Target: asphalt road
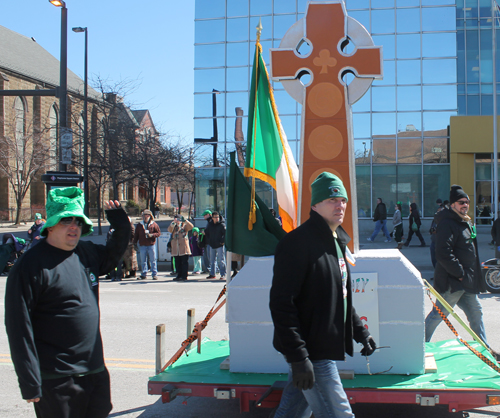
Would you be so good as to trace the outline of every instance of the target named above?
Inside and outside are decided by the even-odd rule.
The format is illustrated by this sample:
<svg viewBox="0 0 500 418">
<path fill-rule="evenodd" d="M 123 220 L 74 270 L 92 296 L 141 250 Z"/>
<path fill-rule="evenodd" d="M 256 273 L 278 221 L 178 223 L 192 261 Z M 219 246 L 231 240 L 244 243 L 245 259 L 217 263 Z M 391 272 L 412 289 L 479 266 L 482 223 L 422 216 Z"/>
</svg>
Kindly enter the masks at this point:
<svg viewBox="0 0 500 418">
<path fill-rule="evenodd" d="M 155 361 L 155 327 L 162 322 L 166 325 L 166 353 L 168 358 L 176 351 L 186 335 L 186 310 L 195 307 L 197 320 L 201 320 L 211 308 L 223 286 L 222 282 L 203 279 L 205 276 L 194 276 L 186 283 L 173 282 L 168 274 L 161 272 L 159 281 L 139 281 L 130 279 L 120 282 L 101 281 L 101 324 L 106 362 L 111 374 L 112 394 L 114 408 L 110 417 L 144 418 L 165 417 L 179 418 L 202 417 L 238 417 L 267 418 L 271 411 L 267 409 L 254 408 L 250 413 L 239 413 L 239 400 L 220 400 L 204 398 L 178 398 L 170 404 L 163 404 L 158 396 L 150 396 L 147 392 L 148 377 L 154 375 Z M 35 417 L 32 407 L 21 399 L 16 378 L 10 358 L 4 327 L 0 328 L 0 374 L 2 378 L 2 389 L 0 393 L 0 417 L 11 418 Z M 358 417 L 399 417 L 417 418 L 447 417 L 446 412 L 438 408 L 410 406 L 373 406 L 365 407 L 356 405 L 354 409 Z M 485 294 L 480 296 L 483 305 L 486 329 L 490 345 L 500 352 L 500 336 L 498 332 L 498 320 L 500 295 Z M 402 251 L 422 273 L 424 278 L 431 279 L 429 248 L 410 247 Z M 203 335 L 214 340 L 228 339 L 228 332 L 223 309 L 210 322 Z M 493 249 L 488 245 L 490 233 L 479 232 L 481 260 L 492 257 Z M 437 329 L 433 341 L 453 338 L 451 332 L 442 324 Z M 3 307 L 6 276 L 0 276 L 0 319 L 3 324 Z M 372 244 L 365 244 L 362 248 L 393 248 L 393 243 L 376 242 Z M 500 407 L 484 408 L 495 416 L 500 416 Z M 471 412 L 470 417 L 480 417 L 485 415 Z M 426 301 L 425 311 L 430 311 L 430 302 Z M 99 241 L 100 237 L 90 238 Z"/>
</svg>

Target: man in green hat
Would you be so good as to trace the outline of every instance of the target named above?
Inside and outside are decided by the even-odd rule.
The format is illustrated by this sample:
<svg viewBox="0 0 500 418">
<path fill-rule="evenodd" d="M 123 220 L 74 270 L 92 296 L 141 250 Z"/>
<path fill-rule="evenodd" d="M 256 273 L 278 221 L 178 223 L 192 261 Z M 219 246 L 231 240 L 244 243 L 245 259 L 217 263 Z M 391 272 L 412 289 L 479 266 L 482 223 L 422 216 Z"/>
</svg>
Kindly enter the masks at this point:
<svg viewBox="0 0 500 418">
<path fill-rule="evenodd" d="M 274 326 L 274 347 L 283 354 L 290 366 L 289 381 L 285 388 L 275 417 L 304 416 L 312 411 L 315 416 L 354 417 L 337 371 L 336 360 L 343 361 L 346 353 L 352 356 L 354 351 L 353 340 L 363 344 L 362 355 L 367 356 L 372 354 L 376 348 L 375 342 L 361 321 L 352 304 L 350 272 L 346 260 L 346 245 L 350 239 L 342 227 L 348 200 L 347 192 L 341 180 L 331 173 L 322 172 L 313 183 L 310 218 L 282 239 L 276 248 L 273 280 L 270 295 L 270 308 Z"/>
<path fill-rule="evenodd" d="M 45 223 L 40 213 L 36 213 L 35 215 L 35 219 L 34 223 L 30 228 L 28 231 L 29 239 L 31 240 L 31 244 L 30 249 L 34 246 L 39 242 L 42 237 L 41 236 L 41 231 Z"/>
<path fill-rule="evenodd" d="M 33 403 L 37 417 L 49 417 L 68 418 L 77 416 L 99 418 L 107 417 L 112 408 L 109 375 L 104 363 L 102 341 L 99 327 L 100 317 L 98 299 L 99 278 L 115 268 L 128 245 L 131 229 L 127 215 L 118 201 L 105 202 L 106 214 L 110 224 L 115 231 L 106 245 L 97 245 L 89 241 L 80 241 L 81 237 L 92 233 L 92 222 L 84 214 L 84 201 L 82 189 L 75 187 L 52 189 L 49 193 L 46 206 L 47 220 L 40 234 L 46 237 L 35 247 L 26 252 L 11 269 L 7 281 L 5 295 L 5 322 L 12 358 L 18 378 L 23 399 Z"/>
</svg>

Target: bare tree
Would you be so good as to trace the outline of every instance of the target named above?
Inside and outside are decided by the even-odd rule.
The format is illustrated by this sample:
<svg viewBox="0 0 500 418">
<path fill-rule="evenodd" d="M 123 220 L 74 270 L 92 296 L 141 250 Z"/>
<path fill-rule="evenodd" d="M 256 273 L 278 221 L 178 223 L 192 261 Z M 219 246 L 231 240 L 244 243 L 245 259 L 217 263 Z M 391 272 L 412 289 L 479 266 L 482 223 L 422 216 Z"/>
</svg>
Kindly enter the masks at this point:
<svg viewBox="0 0 500 418">
<path fill-rule="evenodd" d="M 0 136 L 0 174 L 8 179 L 15 196 L 16 204 L 16 211 L 15 224 L 19 224 L 21 219 L 21 212 L 23 201 L 34 179 L 49 166 L 49 162 L 50 148 L 47 143 L 48 141 L 43 138 L 43 133 L 46 129 L 37 128 L 37 121 L 31 121 L 28 125 L 24 119 L 14 116 L 13 120 L 4 124 L 7 132 L 12 132 L 12 135 Z"/>
<path fill-rule="evenodd" d="M 159 139 L 155 137 L 146 135 L 135 143 L 134 162 L 132 169 L 141 183 L 142 182 L 148 193 L 148 207 L 153 210 L 157 197 L 157 191 L 160 184 L 165 183 L 170 184 L 172 180 L 182 172 L 189 163 L 191 156 L 187 147 L 183 145 L 180 140 L 169 136 L 165 136 Z"/>
<path fill-rule="evenodd" d="M 139 126 L 130 109 L 131 105 L 125 103 L 127 98 L 137 87 L 137 81 L 125 80 L 115 83 L 111 83 L 98 77 L 95 82 L 95 88 L 101 93 L 102 99 L 97 105 L 100 120 L 99 131 L 105 146 L 106 153 L 100 161 L 103 170 L 106 174 L 112 187 L 114 199 L 119 199 L 119 186 L 134 179 L 133 163 L 132 158 Z"/>
<path fill-rule="evenodd" d="M 178 205 L 178 213 L 180 213 L 183 201 L 184 201 L 184 193 L 190 193 L 188 215 L 190 217 L 192 209 L 195 185 L 194 167 L 193 163 L 194 151 L 192 148 L 186 151 L 188 158 L 188 162 L 179 167 L 178 173 L 173 177 L 169 183 L 172 189 L 174 189 L 176 194 Z"/>
</svg>

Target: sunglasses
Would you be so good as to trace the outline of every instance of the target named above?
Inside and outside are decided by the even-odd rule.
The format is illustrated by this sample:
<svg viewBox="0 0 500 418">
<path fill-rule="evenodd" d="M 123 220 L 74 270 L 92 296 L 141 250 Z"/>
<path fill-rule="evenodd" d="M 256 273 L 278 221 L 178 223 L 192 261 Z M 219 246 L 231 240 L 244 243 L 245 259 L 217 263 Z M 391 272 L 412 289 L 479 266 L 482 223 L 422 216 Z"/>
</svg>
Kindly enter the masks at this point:
<svg viewBox="0 0 500 418">
<path fill-rule="evenodd" d="M 469 205 L 470 203 L 470 201 L 466 200 L 459 200 L 455 202 L 458 203 L 460 205 Z"/>
<path fill-rule="evenodd" d="M 84 224 L 84 222 L 82 218 L 72 217 L 63 217 L 65 218 L 61 218 L 59 222 L 61 225 L 68 226 L 72 225 L 73 221 L 74 220 L 77 226 L 78 227 L 82 227 Z"/>
</svg>

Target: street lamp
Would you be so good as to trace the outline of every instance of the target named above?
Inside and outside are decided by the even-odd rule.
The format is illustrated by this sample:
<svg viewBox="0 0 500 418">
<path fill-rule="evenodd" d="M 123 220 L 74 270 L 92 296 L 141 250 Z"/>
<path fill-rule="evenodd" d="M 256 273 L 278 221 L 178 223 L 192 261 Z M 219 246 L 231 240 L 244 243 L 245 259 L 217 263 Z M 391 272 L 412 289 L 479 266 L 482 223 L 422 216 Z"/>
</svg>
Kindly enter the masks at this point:
<svg viewBox="0 0 500 418">
<path fill-rule="evenodd" d="M 70 159 L 70 153 L 68 159 L 68 153 L 63 151 L 63 145 L 66 150 L 71 150 L 72 134 L 67 128 L 67 12 L 66 3 L 62 0 L 49 0 L 50 3 L 57 7 L 61 7 L 61 48 L 60 52 L 61 56 L 60 61 L 60 85 L 57 94 L 59 96 L 60 112 L 60 128 L 59 151 L 59 170 L 63 172 L 67 171 L 66 165 Z"/>
<path fill-rule="evenodd" d="M 84 202 L 85 200 L 84 212 L 87 217 L 89 216 L 89 189 L 88 166 L 88 130 L 87 126 L 88 110 L 88 34 L 87 27 L 72 27 L 73 32 L 78 33 L 85 33 L 84 62 L 84 110 L 83 114 L 84 124 L 84 136 L 83 140 L 84 146 Z"/>
</svg>

